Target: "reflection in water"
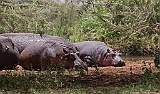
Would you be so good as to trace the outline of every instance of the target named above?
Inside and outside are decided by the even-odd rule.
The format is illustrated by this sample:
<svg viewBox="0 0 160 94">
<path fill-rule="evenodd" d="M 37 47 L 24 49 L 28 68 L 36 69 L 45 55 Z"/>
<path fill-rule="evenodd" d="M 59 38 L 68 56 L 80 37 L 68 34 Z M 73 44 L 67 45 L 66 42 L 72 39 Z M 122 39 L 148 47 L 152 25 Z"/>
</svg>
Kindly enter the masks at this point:
<svg viewBox="0 0 160 94">
<path fill-rule="evenodd" d="M 145 61 L 150 60 L 154 60 L 154 57 L 150 56 L 122 56 L 122 59 L 125 61 L 140 61 L 144 60 Z"/>
</svg>

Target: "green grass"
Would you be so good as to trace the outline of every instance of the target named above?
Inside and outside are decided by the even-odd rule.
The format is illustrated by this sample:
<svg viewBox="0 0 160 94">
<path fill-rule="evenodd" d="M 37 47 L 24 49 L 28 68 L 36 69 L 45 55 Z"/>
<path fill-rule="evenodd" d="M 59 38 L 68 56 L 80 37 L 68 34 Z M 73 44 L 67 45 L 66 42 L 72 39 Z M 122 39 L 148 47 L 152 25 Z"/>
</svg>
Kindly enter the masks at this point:
<svg viewBox="0 0 160 94">
<path fill-rule="evenodd" d="M 160 73 L 151 73 L 151 76 L 145 75 L 133 75 L 129 76 L 125 75 L 120 75 L 115 78 L 110 77 L 110 80 L 104 80 L 109 76 L 104 76 L 98 75 L 93 78 L 91 77 L 93 76 L 87 76 L 87 75 L 83 77 L 78 76 L 76 72 L 72 71 L 72 73 L 65 72 L 60 74 L 57 72 L 43 72 L 27 71 L 20 74 L 18 74 L 14 72 L 10 72 L 6 74 L 2 75 L 0 75 L 0 82 L 1 80 L 0 87 L 0 92 L 3 93 L 27 93 L 42 94 L 46 93 L 46 94 L 50 93 L 51 94 L 114 94 L 128 94 L 134 92 L 142 92 L 140 93 L 149 92 L 160 92 Z"/>
</svg>

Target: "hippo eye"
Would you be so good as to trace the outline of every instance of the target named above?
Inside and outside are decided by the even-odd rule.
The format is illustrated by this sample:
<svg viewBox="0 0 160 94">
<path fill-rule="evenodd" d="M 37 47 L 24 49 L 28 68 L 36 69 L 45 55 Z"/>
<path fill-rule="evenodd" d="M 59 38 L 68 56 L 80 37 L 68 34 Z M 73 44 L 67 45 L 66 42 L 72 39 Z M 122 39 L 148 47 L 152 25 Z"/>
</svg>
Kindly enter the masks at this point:
<svg viewBox="0 0 160 94">
<path fill-rule="evenodd" d="M 66 56 L 65 60 L 69 59 L 67 58 Z"/>
<path fill-rule="evenodd" d="M 122 53 L 119 53 L 119 56 L 122 56 Z"/>
<path fill-rule="evenodd" d="M 12 46 L 14 50 L 14 44 L 12 42 Z"/>
<path fill-rule="evenodd" d="M 80 50 L 76 47 L 74 48 L 78 51 Z"/>
<path fill-rule="evenodd" d="M 65 57 L 64 56 L 64 60 L 71 60 L 75 59 L 73 55 L 69 55 Z"/>
</svg>

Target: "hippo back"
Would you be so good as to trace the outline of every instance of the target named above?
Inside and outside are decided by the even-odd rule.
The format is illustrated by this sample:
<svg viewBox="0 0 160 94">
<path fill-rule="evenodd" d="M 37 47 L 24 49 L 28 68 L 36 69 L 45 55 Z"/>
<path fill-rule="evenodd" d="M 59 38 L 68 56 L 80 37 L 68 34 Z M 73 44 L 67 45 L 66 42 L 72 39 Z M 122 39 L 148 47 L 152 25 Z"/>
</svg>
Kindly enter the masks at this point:
<svg viewBox="0 0 160 94">
<path fill-rule="evenodd" d="M 81 57 L 82 61 L 84 57 L 85 58 L 87 55 L 87 58 L 91 58 L 86 60 L 90 61 L 88 62 L 92 61 L 92 62 L 100 65 L 101 66 L 123 66 L 125 65 L 123 60 L 121 59 L 120 54 L 121 53 L 119 53 L 115 50 L 107 46 L 104 42 L 98 41 L 85 41 L 76 43 L 75 44 L 79 50 L 80 52 Z"/>
<path fill-rule="evenodd" d="M 105 43 L 98 41 L 85 41 L 81 42 L 75 43 L 76 46 L 81 53 L 85 53 L 86 55 L 90 55 L 95 58 L 95 59 L 97 63 L 100 55 L 100 54 L 104 55 L 105 53 L 102 52 L 106 52 L 109 47 L 107 47 Z"/>
<path fill-rule="evenodd" d="M 28 33 L 4 33 L 6 34 L 1 34 L 1 36 L 4 36 L 10 38 L 13 42 L 20 52 L 22 52 L 23 49 L 28 45 L 36 42 L 45 41 L 55 41 L 63 46 L 72 47 L 74 51 L 76 51 L 75 46 L 74 44 L 67 40 L 63 38 L 56 36 L 47 35 L 43 34 L 41 38 L 40 34 Z"/>
<path fill-rule="evenodd" d="M 74 66 L 74 61 L 75 59 L 73 55 L 68 53 L 66 49 L 59 44 L 55 43 L 57 42 L 46 41 L 48 42 L 42 41 L 41 42 L 37 42 L 33 44 L 27 46 L 22 52 L 20 56 L 19 65 L 20 65 L 24 68 L 26 69 L 43 70 L 52 68 L 54 66 L 60 65 L 61 67 L 66 68 L 73 68 Z"/>
<path fill-rule="evenodd" d="M 54 43 L 55 42 L 61 46 L 61 47 L 65 48 L 65 51 L 66 49 L 68 53 L 70 53 L 74 54 L 74 55 L 76 58 L 74 62 L 75 62 L 74 64 L 79 66 L 81 67 L 85 67 L 85 68 L 87 67 L 86 63 L 81 60 L 77 55 L 77 53 L 80 53 L 77 50 L 76 46 L 74 44 L 67 40 L 63 38 L 57 36 L 45 35 L 45 34 L 41 36 L 39 35 L 41 34 L 25 33 L 7 33 L 5 34 L 1 34 L 1 36 L 4 36 L 10 38 L 18 49 L 20 53 L 29 45 L 31 45 L 38 42 L 48 42 L 46 41 L 50 42 L 49 41 Z"/>
</svg>

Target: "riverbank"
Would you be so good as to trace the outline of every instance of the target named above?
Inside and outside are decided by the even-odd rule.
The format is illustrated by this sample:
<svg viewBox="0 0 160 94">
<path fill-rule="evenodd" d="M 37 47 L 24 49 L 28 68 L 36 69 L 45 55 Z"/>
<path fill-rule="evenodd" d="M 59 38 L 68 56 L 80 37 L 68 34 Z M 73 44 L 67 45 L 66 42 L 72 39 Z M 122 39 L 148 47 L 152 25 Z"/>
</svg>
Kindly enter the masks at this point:
<svg viewBox="0 0 160 94">
<path fill-rule="evenodd" d="M 152 60 L 147 60 L 149 61 L 126 61 L 126 66 L 120 67 L 110 67 L 112 66 L 104 67 L 99 67 L 97 71 L 95 68 L 88 67 L 88 74 L 86 71 L 85 75 L 81 76 L 75 71 L 70 71 L 70 73 L 66 72 L 61 75 L 60 78 L 57 76 L 49 73 L 45 71 L 46 72 L 26 71 L 22 70 L 9 72 L 9 70 L 6 76 L 5 74 L 6 74 L 5 70 L 1 71 L 0 77 L 3 84 L 1 85 L 1 89 L 6 89 L 10 91 L 11 90 L 15 91 L 33 93 L 34 91 L 39 92 L 46 92 L 50 93 L 53 92 L 59 94 L 67 92 L 75 94 L 78 92 L 82 92 L 80 94 L 94 93 L 103 92 L 99 94 L 106 94 L 106 92 L 110 93 L 114 93 L 118 91 L 116 90 L 121 91 L 117 94 L 121 94 L 123 92 L 127 92 L 126 94 L 130 92 L 159 92 L 160 94 L 160 87 L 154 87 L 160 84 L 156 82 L 153 83 L 151 79 L 147 79 L 148 83 L 156 84 L 155 86 L 152 86 L 148 88 L 147 85 L 145 88 L 145 82 L 144 84 L 143 82 L 144 86 L 138 89 L 139 88 L 133 88 L 139 85 L 139 86 L 142 84 L 138 84 L 144 81 L 145 76 L 146 69 L 148 69 L 155 74 L 159 73 L 160 71 L 154 67 L 154 64 Z M 46 84 L 48 86 L 43 86 L 42 84 Z M 44 90 L 49 89 L 49 92 Z M 10 81 L 7 84 L 6 81 Z M 160 78 L 153 78 L 155 79 L 159 79 Z M 54 82 L 57 80 L 59 82 Z M 132 88 L 130 89 L 126 90 L 128 89 L 126 88 Z M 152 78 L 153 80 L 152 76 L 149 78 Z M 54 78 L 58 77 L 57 78 L 57 79 Z M 36 83 L 34 82 L 37 81 Z M 92 90 L 90 91 L 87 90 Z"/>
</svg>

